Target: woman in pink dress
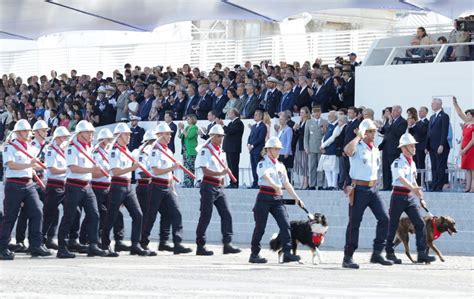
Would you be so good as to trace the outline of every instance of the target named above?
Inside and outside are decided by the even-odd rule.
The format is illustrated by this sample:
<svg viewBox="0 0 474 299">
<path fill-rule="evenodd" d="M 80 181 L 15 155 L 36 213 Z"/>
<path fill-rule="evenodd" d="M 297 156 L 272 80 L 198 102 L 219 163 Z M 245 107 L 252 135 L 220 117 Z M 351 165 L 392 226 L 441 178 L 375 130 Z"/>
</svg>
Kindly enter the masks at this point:
<svg viewBox="0 0 474 299">
<path fill-rule="evenodd" d="M 470 109 L 463 112 L 460 107 L 457 101 L 456 97 L 453 97 L 453 104 L 456 111 L 460 118 L 464 121 L 462 137 L 461 150 L 460 154 L 461 156 L 461 168 L 466 170 L 466 187 L 465 192 L 474 192 L 474 109 Z"/>
</svg>

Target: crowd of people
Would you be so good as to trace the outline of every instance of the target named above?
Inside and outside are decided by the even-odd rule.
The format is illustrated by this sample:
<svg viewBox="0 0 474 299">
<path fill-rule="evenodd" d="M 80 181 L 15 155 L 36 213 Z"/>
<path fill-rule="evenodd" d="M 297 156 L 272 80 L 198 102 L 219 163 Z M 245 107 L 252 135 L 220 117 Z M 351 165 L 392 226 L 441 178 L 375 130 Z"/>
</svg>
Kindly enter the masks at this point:
<svg viewBox="0 0 474 299">
<path fill-rule="evenodd" d="M 270 136 L 270 130 L 275 129 L 284 146 L 280 158 L 292 177 L 299 183 L 298 189 L 314 189 L 334 190 L 343 189 L 349 182 L 349 163 L 342 150 L 352 138 L 360 120 L 367 118 L 375 120 L 375 111 L 369 108 L 354 106 L 355 69 L 359 64 L 356 53 L 350 53 L 347 60 L 341 57 L 336 57 L 334 67 L 323 65 L 320 59 L 311 62 L 271 65 L 268 60 L 255 65 L 248 61 L 231 69 L 218 63 L 207 73 L 186 64 L 175 72 L 169 67 L 133 67 L 126 63 L 123 72 L 114 71 L 112 77 L 104 77 L 103 71 L 98 71 L 95 77 L 84 75 L 79 76 L 75 70 L 59 76 L 51 70 L 51 78 L 32 76 L 25 81 L 13 74 L 3 76 L 0 86 L 0 139 L 4 140 L 20 119 L 26 119 L 32 127 L 38 119 L 47 122 L 51 136 L 57 127 L 62 126 L 73 132 L 78 122 L 85 119 L 96 127 L 121 122 L 130 122 L 132 137 L 128 147 L 132 151 L 140 146 L 145 130 L 138 125 L 139 121 L 165 121 L 174 131 L 169 147 L 174 153 L 176 135 L 182 145 L 183 162 L 193 172 L 197 151 L 198 138 L 207 139 L 209 130 L 216 124 L 222 125 L 227 133 L 224 149 L 229 166 L 238 179 L 241 145 L 246 143 L 250 156 L 253 178 L 250 188 L 257 188 L 256 164 L 260 161 L 263 144 Z M 418 141 L 415 159 L 419 169 L 425 169 L 425 159 L 428 152 L 431 160 L 432 181 L 426 190 L 441 191 L 448 182 L 447 167 L 447 158 L 452 145 L 452 128 L 438 98 L 432 104 L 433 117 L 441 116 L 441 122 L 428 120 L 429 109 L 425 107 L 407 109 L 407 120 L 402 117 L 402 108 L 398 106 L 388 107 L 384 110 L 382 120 L 375 121 L 382 141 L 379 146 L 383 154 L 383 190 L 391 190 L 390 165 L 400 152 L 397 147 L 400 136 L 408 130 Z M 467 170 L 472 154 L 470 136 L 467 132 L 463 137 L 462 167 Z M 241 141 L 245 128 L 240 119 L 255 119 L 255 125 L 251 126 L 248 140 Z M 459 114 L 466 123 L 465 132 L 470 128 L 472 111 L 468 110 L 463 114 L 459 107 Z M 472 172 L 466 171 L 466 191 L 473 191 Z M 182 187 L 194 187 L 196 182 L 186 174 Z M 196 126 L 197 120 L 209 120 L 207 128 Z M 297 124 L 291 119 L 297 113 L 301 117 Z M 230 184 L 228 188 L 239 188 L 239 181 Z M 173 120 L 186 120 L 187 126 L 180 122 L 177 127 Z M 272 127 L 272 118 L 278 118 L 278 123 Z M 418 184 L 424 184 L 419 175 Z M 227 125 L 223 125 L 226 119 L 231 122 Z"/>
</svg>

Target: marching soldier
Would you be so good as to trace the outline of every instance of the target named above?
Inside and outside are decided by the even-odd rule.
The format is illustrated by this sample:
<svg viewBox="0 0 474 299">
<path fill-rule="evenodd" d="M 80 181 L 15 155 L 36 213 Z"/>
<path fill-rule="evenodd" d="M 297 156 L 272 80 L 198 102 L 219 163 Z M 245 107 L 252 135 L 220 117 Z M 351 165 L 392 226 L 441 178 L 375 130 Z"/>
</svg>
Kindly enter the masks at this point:
<svg viewBox="0 0 474 299">
<path fill-rule="evenodd" d="M 202 169 L 204 175 L 200 188 L 201 199 L 200 212 L 200 216 L 196 231 L 196 239 L 197 249 L 196 254 L 208 256 L 213 255 L 212 251 L 206 249 L 206 231 L 212 217 L 213 205 L 215 205 L 221 218 L 221 228 L 223 236 L 223 254 L 235 254 L 242 251 L 238 248 L 234 247 L 231 243 L 233 233 L 232 218 L 223 188 L 224 178 L 231 170 L 227 167 L 223 167 L 222 161 L 225 161 L 225 156 L 221 149 L 223 138 L 225 134 L 221 125 L 214 125 L 210 130 L 208 134 L 210 137 L 210 142 L 199 151 L 196 161 L 196 167 Z"/>
<path fill-rule="evenodd" d="M 380 165 L 380 155 L 378 149 L 373 143 L 376 132 L 376 126 L 370 119 L 366 119 L 361 122 L 357 135 L 343 150 L 350 159 L 350 176 L 352 179 L 352 185 L 346 188 L 346 192 L 349 198 L 349 221 L 346 232 L 346 242 L 344 250 L 344 257 L 342 265 L 345 268 L 358 269 L 359 265 L 354 262 L 352 257 L 354 252 L 358 247 L 359 233 L 359 229 L 366 207 L 370 208 L 377 220 L 376 235 L 373 246 L 373 251 L 370 262 L 385 265 L 392 265 L 393 263 L 382 256 L 381 253 L 385 246 L 385 241 L 388 229 L 388 217 L 383 203 L 376 191 L 377 176 Z"/>
<path fill-rule="evenodd" d="M 99 211 L 99 236 L 102 236 L 102 232 L 104 228 L 107 214 L 107 207 L 109 198 L 110 186 L 110 177 L 101 173 L 97 176 L 93 176 L 91 184 L 94 193 L 96 197 Z M 93 158 L 101 168 L 107 171 L 110 169 L 109 162 L 109 153 L 108 148 L 113 139 L 113 134 L 109 129 L 105 128 L 98 133 L 97 138 L 98 143 L 97 147 L 93 152 Z M 124 237 L 124 221 L 122 212 L 119 209 L 113 229 L 115 243 L 114 250 L 115 252 L 109 252 L 108 256 L 114 256 L 116 252 L 126 251 L 130 251 L 131 247 L 126 245 L 123 241 Z"/>
<path fill-rule="evenodd" d="M 392 191 L 389 214 L 390 219 L 386 249 L 387 254 L 386 258 L 397 264 L 401 264 L 402 260 L 397 258 L 394 252 L 394 243 L 393 243 L 398 226 L 400 217 L 403 212 L 407 214 L 410 220 L 414 224 L 416 235 L 416 242 L 418 254 L 417 262 L 422 263 L 429 263 L 436 260 L 434 256 L 429 256 L 426 252 L 426 241 L 425 224 L 415 200 L 415 196 L 419 198 L 421 207 L 426 208 L 426 203 L 423 198 L 423 193 L 416 180 L 417 169 L 413 157 L 416 152 L 415 144 L 417 143 L 413 136 L 406 132 L 400 139 L 399 146 L 402 152 L 399 158 L 395 159 L 391 166 L 393 191 Z"/>
<path fill-rule="evenodd" d="M 163 230 L 167 230 L 170 222 L 172 227 L 174 245 L 173 250 L 173 254 L 180 254 L 193 252 L 190 248 L 185 247 L 181 244 L 183 232 L 182 217 L 177 201 L 177 197 L 173 181 L 173 172 L 179 166 L 163 153 L 173 156 L 172 152 L 167 145 L 170 141 L 172 131 L 168 125 L 164 122 L 159 124 L 156 133 L 158 136 L 158 141 L 151 151 L 151 156 L 148 158 L 152 176 L 149 189 L 148 204 L 142 237 L 142 244 L 148 245 L 149 239 L 158 211 L 161 213 L 161 218 L 169 219 L 165 221 L 161 221 L 160 238 L 160 244 L 158 249 L 167 250 L 170 246 L 166 244 L 168 235 L 163 236 Z"/>
<path fill-rule="evenodd" d="M 112 145 L 112 148 L 109 154 L 110 173 L 112 177 L 111 182 L 109 201 L 105 225 L 102 232 L 102 246 L 105 248 L 110 247 L 110 232 L 115 223 L 120 208 L 122 204 L 126 207 L 132 219 L 132 231 L 131 236 L 132 246 L 130 252 L 131 255 L 149 256 L 154 254 L 151 252 L 143 249 L 139 243 L 142 230 L 142 225 L 143 215 L 139 205 L 138 200 L 134 191 L 131 187 L 131 173 L 137 169 L 139 165 L 130 159 L 131 154 L 127 147 L 130 140 L 131 130 L 125 123 L 119 123 L 114 130 L 114 134 L 116 137 L 116 143 Z"/>
<path fill-rule="evenodd" d="M 48 256 L 52 254 L 43 244 L 42 235 L 42 222 L 43 218 L 42 207 L 35 185 L 32 180 L 37 163 L 39 160 L 30 154 L 31 149 L 28 145 L 28 139 L 31 131 L 31 127 L 27 120 L 21 119 L 15 125 L 13 131 L 16 136 L 14 140 L 4 144 L 3 161 L 6 170 L 5 174 L 6 180 L 5 187 L 4 210 L 2 224 L 0 227 L 0 260 L 14 260 L 14 254 L 8 248 L 11 232 L 18 216 L 21 205 L 23 204 L 30 226 L 28 235 L 30 247 L 30 254 L 33 256 Z"/>
<path fill-rule="evenodd" d="M 105 256 L 108 252 L 101 250 L 98 246 L 98 238 L 99 214 L 96 199 L 90 184 L 93 175 L 96 176 L 103 170 L 100 167 L 95 165 L 92 159 L 92 151 L 90 142 L 93 140 L 93 134 L 95 130 L 92 124 L 82 119 L 76 126 L 75 132 L 76 136 L 71 141 L 67 149 L 66 156 L 66 164 L 67 168 L 66 175 L 66 192 L 64 202 L 64 212 L 59 229 L 58 236 L 59 249 L 57 253 L 57 258 L 75 258 L 75 254 L 71 253 L 68 249 L 66 241 L 67 236 L 76 219 L 78 207 L 83 207 L 85 214 L 85 220 L 87 224 L 87 236 L 89 245 L 87 251 L 87 256 Z"/>
<path fill-rule="evenodd" d="M 259 255 L 261 248 L 260 242 L 264 234 L 269 213 L 274 217 L 280 229 L 280 237 L 282 241 L 284 255 L 283 256 L 283 262 L 287 262 L 300 261 L 300 256 L 289 253 L 292 247 L 290 224 L 287 211 L 281 200 L 282 188 L 285 188 L 296 201 L 299 206 L 304 207 L 304 203 L 295 192 L 288 178 L 285 166 L 278 160 L 280 151 L 283 147 L 278 137 L 271 137 L 265 144 L 264 148 L 266 152 L 264 159 L 259 162 L 257 166 L 258 184 L 260 189 L 253 209 L 255 221 L 255 226 L 251 243 L 251 254 L 249 260 L 250 263 L 265 263 L 268 261 Z"/>
</svg>

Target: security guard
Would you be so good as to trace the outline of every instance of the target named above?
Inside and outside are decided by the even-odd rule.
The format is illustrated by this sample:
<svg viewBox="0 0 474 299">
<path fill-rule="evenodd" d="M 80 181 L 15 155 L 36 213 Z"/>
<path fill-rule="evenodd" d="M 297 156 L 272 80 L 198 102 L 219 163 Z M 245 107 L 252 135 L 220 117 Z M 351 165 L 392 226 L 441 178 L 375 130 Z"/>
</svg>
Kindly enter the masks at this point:
<svg viewBox="0 0 474 299">
<path fill-rule="evenodd" d="M 64 151 L 64 145 L 71 133 L 65 127 L 61 126 L 54 131 L 51 144 L 46 148 L 45 163 L 47 168 L 46 175 L 47 180 L 43 210 L 43 237 L 46 239 L 46 244 L 51 246 L 47 248 L 53 249 L 51 245 L 56 245 L 51 243 L 54 236 L 49 236 L 49 232 L 53 227 L 55 233 L 56 216 L 59 213 L 58 206 L 63 203 L 65 192 L 65 184 L 67 167 L 66 166 L 66 159 Z M 80 213 L 76 213 L 76 221 L 79 221 L 80 217 Z"/>
<path fill-rule="evenodd" d="M 423 198 L 423 193 L 416 180 L 417 169 L 413 157 L 416 152 L 415 144 L 418 144 L 410 133 L 406 133 L 400 137 L 399 146 L 402 152 L 399 158 L 395 159 L 391 166 L 393 191 L 392 192 L 389 213 L 390 221 L 386 244 L 387 259 L 392 261 L 396 264 L 401 264 L 402 260 L 397 258 L 394 252 L 394 245 L 393 241 L 398 227 L 401 214 L 405 212 L 414 225 L 416 233 L 416 240 L 418 255 L 418 263 L 429 263 L 435 261 L 435 256 L 429 256 L 426 252 L 426 243 L 425 224 L 415 200 L 415 196 L 419 198 L 421 207 L 426 208 L 426 203 Z"/>
<path fill-rule="evenodd" d="M 223 188 L 224 178 L 231 170 L 227 167 L 223 167 L 216 157 L 222 161 L 226 161 L 225 156 L 221 149 L 223 138 L 225 134 L 221 125 L 214 125 L 210 130 L 208 134 L 210 137 L 210 142 L 200 150 L 196 160 L 196 168 L 201 168 L 204 174 L 200 189 L 201 199 L 200 212 L 200 216 L 196 231 L 197 255 L 213 255 L 212 251 L 205 249 L 206 239 L 205 233 L 212 217 L 213 205 L 215 205 L 221 218 L 221 229 L 223 236 L 222 240 L 224 245 L 223 250 L 223 254 L 234 254 L 242 251 L 231 244 L 233 232 L 232 223 L 232 218 Z"/>
<path fill-rule="evenodd" d="M 150 235 L 158 212 L 161 207 L 161 217 L 167 217 L 170 219 L 173 231 L 173 238 L 174 246 L 173 250 L 174 254 L 179 254 L 192 252 L 191 248 L 186 248 L 181 244 L 183 232 L 182 217 L 177 201 L 177 196 L 173 182 L 173 172 L 178 168 L 178 164 L 173 163 L 169 158 L 161 152 L 165 150 L 168 155 L 172 156 L 173 154 L 167 145 L 170 142 L 172 131 L 167 123 L 163 122 L 158 125 L 156 133 L 158 136 L 158 144 L 152 149 L 149 163 L 152 175 L 150 190 L 148 200 L 148 207 L 144 224 L 144 228 L 142 236 L 142 244 L 148 245 Z M 160 244 L 163 244 L 163 240 L 160 239 Z"/>
<path fill-rule="evenodd" d="M 34 123 L 32 130 L 35 138 L 31 142 L 31 152 L 33 156 L 37 158 L 42 162 L 44 162 L 45 147 L 49 144 L 46 140 L 49 128 L 46 122 L 42 120 L 40 120 Z M 23 245 L 26 234 L 27 224 L 27 218 L 24 209 L 22 208 L 19 215 L 16 227 L 15 237 L 17 244 L 17 248 L 15 248 L 15 252 L 21 253 L 22 252 L 27 252 L 27 247 Z M 44 241 L 47 248 L 57 250 L 57 244 L 53 240 L 58 224 L 59 212 L 58 210 L 55 216 L 53 225 L 49 229 L 47 237 Z M 37 183 L 36 188 L 41 202 L 44 202 L 45 196 L 44 190 L 41 189 Z M 40 168 L 36 170 L 37 176 L 42 180 L 44 180 L 44 170 Z"/>
<path fill-rule="evenodd" d="M 249 260 L 250 263 L 265 263 L 268 261 L 259 255 L 261 248 L 260 242 L 264 234 L 269 213 L 274 217 L 280 229 L 280 235 L 283 246 L 283 262 L 288 262 L 299 261 L 301 257 L 290 253 L 292 246 L 289 217 L 285 207 L 281 200 L 283 186 L 295 200 L 299 206 L 304 207 L 304 203 L 295 192 L 288 178 L 285 166 L 278 160 L 280 151 L 283 147 L 278 137 L 271 137 L 265 144 L 264 148 L 266 152 L 264 159 L 259 162 L 257 166 L 258 184 L 260 189 L 253 209 L 255 222 L 255 226 L 251 243 L 251 254 Z"/>
<path fill-rule="evenodd" d="M 6 179 L 5 188 L 4 209 L 2 223 L 0 227 L 0 260 L 14 260 L 14 254 L 8 248 L 11 232 L 18 216 L 21 205 L 23 204 L 28 218 L 30 227 L 28 236 L 30 245 L 30 254 L 33 256 L 48 256 L 52 254 L 43 244 L 41 232 L 42 226 L 42 206 L 35 185 L 32 180 L 34 170 L 39 160 L 26 154 L 31 150 L 28 145 L 28 139 L 31 131 L 31 127 L 27 120 L 21 119 L 15 125 L 13 131 L 17 138 L 4 145 L 3 156 L 3 161 L 5 168 L 5 175 Z"/>
<path fill-rule="evenodd" d="M 109 154 L 109 160 L 111 180 L 110 194 L 105 225 L 102 232 L 102 246 L 105 248 L 110 246 L 110 232 L 117 218 L 117 215 L 122 204 L 126 207 L 132 219 L 132 229 L 131 236 L 132 246 L 130 252 L 131 255 L 149 256 L 151 252 L 143 249 L 139 243 L 142 230 L 142 225 L 143 215 L 139 205 L 138 200 L 134 191 L 131 187 L 131 173 L 138 168 L 138 164 L 133 162 L 127 155 L 132 155 L 127 147 L 130 140 L 131 129 L 124 123 L 119 123 L 114 130 L 114 134 L 116 137 L 116 143 L 112 145 L 112 148 Z"/>
<path fill-rule="evenodd" d="M 343 150 L 350 159 L 350 176 L 352 179 L 352 183 L 350 187 L 346 189 L 349 199 L 349 221 L 346 232 L 346 242 L 344 250 L 344 257 L 342 265 L 345 268 L 358 269 L 359 265 L 353 262 L 352 255 L 358 247 L 359 229 L 366 207 L 370 208 L 377 220 L 376 235 L 373 246 L 373 252 L 370 261 L 372 263 L 379 263 L 383 265 L 392 265 L 393 263 L 385 259 L 381 254 L 385 246 L 385 239 L 387 235 L 388 227 L 388 217 L 383 203 L 376 191 L 376 186 L 377 176 L 380 165 L 380 155 L 378 149 L 373 143 L 376 132 L 376 125 L 369 119 L 365 119 L 360 123 L 357 135 Z"/>
<path fill-rule="evenodd" d="M 102 232 L 105 225 L 110 188 L 110 176 L 105 176 L 102 172 L 97 176 L 93 176 L 91 183 L 93 191 L 96 197 L 99 211 L 99 216 L 100 220 L 99 225 L 99 236 L 102 236 Z M 100 130 L 97 136 L 97 140 L 98 144 L 93 152 L 93 158 L 101 168 L 107 171 L 110 169 L 109 162 L 109 153 L 108 148 L 113 139 L 113 134 L 108 128 Z M 122 212 L 119 209 L 113 229 L 115 243 L 114 250 L 116 252 L 125 251 L 130 251 L 131 247 L 127 245 L 123 242 L 124 236 L 124 220 Z M 114 252 L 109 252 L 108 256 L 114 256 Z"/>
<path fill-rule="evenodd" d="M 78 207 L 83 207 L 87 224 L 87 234 L 89 245 L 87 251 L 87 256 L 104 256 L 108 253 L 98 248 L 98 237 L 99 215 L 96 199 L 90 184 L 93 175 L 98 175 L 101 170 L 100 166 L 95 166 L 91 160 L 92 154 L 91 143 L 95 129 L 92 124 L 83 120 L 76 125 L 75 136 L 71 141 L 67 148 L 66 157 L 66 164 L 67 168 L 66 175 L 66 192 L 64 202 L 64 212 L 59 229 L 58 236 L 59 249 L 57 253 L 57 258 L 75 258 L 75 254 L 71 253 L 68 249 L 66 241 L 67 236 L 76 219 Z"/>
</svg>

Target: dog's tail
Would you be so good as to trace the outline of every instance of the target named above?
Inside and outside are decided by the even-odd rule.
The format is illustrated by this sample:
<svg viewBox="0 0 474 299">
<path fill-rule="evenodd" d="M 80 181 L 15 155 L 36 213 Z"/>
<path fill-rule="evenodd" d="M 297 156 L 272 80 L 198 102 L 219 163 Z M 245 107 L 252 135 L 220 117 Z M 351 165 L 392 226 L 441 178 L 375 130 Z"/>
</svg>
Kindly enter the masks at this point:
<svg viewBox="0 0 474 299">
<path fill-rule="evenodd" d="M 282 246 L 279 234 L 275 233 L 272 237 L 269 244 L 272 251 L 276 251 L 280 250 Z"/>
</svg>

